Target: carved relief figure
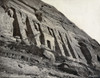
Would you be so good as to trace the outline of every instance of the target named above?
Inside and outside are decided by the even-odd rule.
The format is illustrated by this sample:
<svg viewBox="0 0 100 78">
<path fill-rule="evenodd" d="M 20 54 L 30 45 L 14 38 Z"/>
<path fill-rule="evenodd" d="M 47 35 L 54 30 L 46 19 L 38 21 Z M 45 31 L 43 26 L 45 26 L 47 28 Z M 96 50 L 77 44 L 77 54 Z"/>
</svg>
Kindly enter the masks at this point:
<svg viewBox="0 0 100 78">
<path fill-rule="evenodd" d="M 14 14 L 12 9 L 10 9 L 9 8 L 8 13 L 2 13 L 1 15 L 1 19 L 0 17 L 1 21 L 1 26 L 0 27 L 1 31 L 0 31 L 4 36 L 9 37 L 13 37 L 13 20 L 14 22 L 13 14 Z"/>
</svg>

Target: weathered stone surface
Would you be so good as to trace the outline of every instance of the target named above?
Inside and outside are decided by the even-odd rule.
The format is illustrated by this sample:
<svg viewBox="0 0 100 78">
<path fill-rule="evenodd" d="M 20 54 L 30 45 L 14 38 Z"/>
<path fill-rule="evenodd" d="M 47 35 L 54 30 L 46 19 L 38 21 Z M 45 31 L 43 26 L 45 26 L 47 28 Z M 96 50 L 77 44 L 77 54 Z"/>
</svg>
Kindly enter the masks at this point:
<svg viewBox="0 0 100 78">
<path fill-rule="evenodd" d="M 85 32 L 80 29 L 63 15 L 62 13 L 52 6 L 45 3 L 39 0 L 0 0 L 0 28 L 0 57 L 2 61 L 1 63 L 0 61 L 0 73 L 11 74 L 19 74 L 16 72 L 21 71 L 20 74 L 29 75 L 38 78 L 56 78 L 79 77 L 77 78 L 86 77 L 99 76 L 100 70 L 100 44 L 88 36 Z M 46 71 L 42 71 L 42 69 L 45 69 L 46 67 Z M 9 66 L 9 64 L 6 64 L 12 61 L 12 65 L 11 62 Z M 5 62 L 8 58 L 9 62 Z M 17 64 L 17 62 L 23 62 Z M 16 64 L 18 67 L 16 69 Z M 5 60 L 3 62 L 2 58 L 3 59 Z M 39 72 L 38 74 L 35 72 Z M 8 71 L 11 70 L 11 72 Z M 35 75 L 32 74 L 36 73 L 35 74 Z M 35 66 L 37 67 L 32 67 Z M 63 73 L 61 72 L 64 71 Z"/>
<path fill-rule="evenodd" d="M 8 38 L 13 37 L 13 23 L 14 19 L 13 16 L 13 12 L 10 8 L 9 11 L 10 16 L 6 13 L 2 13 L 0 14 L 1 16 L 0 21 L 1 19 L 0 24 L 1 22 L 0 29 L 0 35 L 2 35 L 6 37 L 10 37 Z M 1 7 L 1 9 L 2 9 L 2 8 Z M 2 11 L 1 10 L 1 12 L 2 12 Z"/>
<path fill-rule="evenodd" d="M 51 61 L 51 63 L 55 63 L 55 57 L 53 53 L 47 50 L 44 50 L 43 55 Z"/>
</svg>

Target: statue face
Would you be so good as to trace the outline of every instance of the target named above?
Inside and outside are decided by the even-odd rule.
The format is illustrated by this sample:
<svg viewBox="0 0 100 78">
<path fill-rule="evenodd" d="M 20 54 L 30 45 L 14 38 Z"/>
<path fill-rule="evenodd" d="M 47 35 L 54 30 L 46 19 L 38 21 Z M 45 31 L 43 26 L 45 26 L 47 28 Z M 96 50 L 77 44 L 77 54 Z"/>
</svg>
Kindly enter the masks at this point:
<svg viewBox="0 0 100 78">
<path fill-rule="evenodd" d="M 22 22 L 24 22 L 25 24 L 26 20 L 26 15 L 24 14 L 22 14 Z"/>
<path fill-rule="evenodd" d="M 8 11 L 11 17 L 13 17 L 14 13 L 12 9 L 8 9 L 10 10 Z"/>
</svg>

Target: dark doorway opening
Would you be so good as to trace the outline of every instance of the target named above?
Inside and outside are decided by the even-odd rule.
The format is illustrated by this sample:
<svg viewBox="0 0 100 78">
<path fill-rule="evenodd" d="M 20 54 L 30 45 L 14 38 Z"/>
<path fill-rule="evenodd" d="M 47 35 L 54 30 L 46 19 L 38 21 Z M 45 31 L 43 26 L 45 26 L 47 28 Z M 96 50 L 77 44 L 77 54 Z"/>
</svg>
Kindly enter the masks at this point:
<svg viewBox="0 0 100 78">
<path fill-rule="evenodd" d="M 17 16 L 16 12 L 14 8 L 10 8 L 14 11 L 13 19 L 14 17 L 13 28 L 13 36 L 20 36 L 22 38 L 19 25 Z"/>
<path fill-rule="evenodd" d="M 49 40 L 47 40 L 47 45 L 51 50 L 51 44 Z"/>
</svg>

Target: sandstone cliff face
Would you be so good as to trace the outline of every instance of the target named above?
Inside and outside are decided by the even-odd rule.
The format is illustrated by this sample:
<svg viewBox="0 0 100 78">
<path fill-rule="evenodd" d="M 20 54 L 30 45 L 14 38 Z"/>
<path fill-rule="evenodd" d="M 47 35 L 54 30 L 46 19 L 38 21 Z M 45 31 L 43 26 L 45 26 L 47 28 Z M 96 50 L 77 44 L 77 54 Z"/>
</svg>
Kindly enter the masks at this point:
<svg viewBox="0 0 100 78">
<path fill-rule="evenodd" d="M 39 0 L 0 0 L 0 5 L 1 3 L 0 10 L 0 60 L 0 72 L 1 77 L 7 76 L 8 77 L 15 77 L 13 76 L 20 77 L 24 77 L 35 78 L 33 77 L 40 78 L 60 78 L 79 77 L 77 78 L 86 77 L 91 77 L 95 76 L 99 77 L 100 71 L 100 45 L 94 40 L 89 37 L 85 32 L 80 29 L 55 8 L 54 7 L 43 2 Z"/>
</svg>

